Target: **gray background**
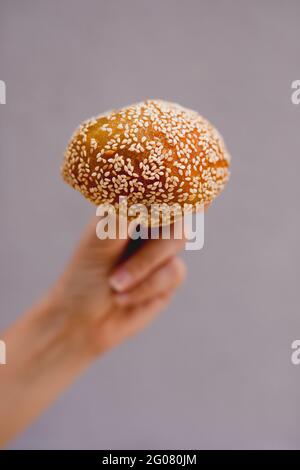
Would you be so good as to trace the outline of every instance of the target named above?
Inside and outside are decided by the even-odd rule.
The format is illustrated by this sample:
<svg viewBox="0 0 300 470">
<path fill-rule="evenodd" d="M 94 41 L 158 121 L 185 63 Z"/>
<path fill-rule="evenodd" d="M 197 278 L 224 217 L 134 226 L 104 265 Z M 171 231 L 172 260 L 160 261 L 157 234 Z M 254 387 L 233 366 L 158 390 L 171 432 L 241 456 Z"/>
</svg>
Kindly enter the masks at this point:
<svg viewBox="0 0 300 470">
<path fill-rule="evenodd" d="M 80 121 L 99 112 L 150 97 L 172 100 L 201 112 L 219 127 L 233 156 L 232 177 L 228 187 L 206 215 L 205 248 L 202 252 L 184 254 L 189 268 L 188 280 L 169 309 L 145 332 L 102 358 L 36 422 L 11 444 L 13 449 L 76 448 L 205 448 L 300 448 L 300 367 L 291 365 L 291 342 L 300 337 L 299 286 L 299 228 L 300 173 L 299 142 L 300 106 L 291 104 L 291 82 L 299 78 L 300 36 L 300 1 L 165 1 L 90 1 L 30 1 L 0 0 L 0 78 L 7 82 L 7 104 L 0 107 L 1 173 L 0 177 L 1 219 L 0 261 L 1 265 L 1 329 L 8 325 L 40 296 L 60 273 L 93 209 L 81 196 L 62 183 L 59 168 L 67 139 Z"/>
</svg>

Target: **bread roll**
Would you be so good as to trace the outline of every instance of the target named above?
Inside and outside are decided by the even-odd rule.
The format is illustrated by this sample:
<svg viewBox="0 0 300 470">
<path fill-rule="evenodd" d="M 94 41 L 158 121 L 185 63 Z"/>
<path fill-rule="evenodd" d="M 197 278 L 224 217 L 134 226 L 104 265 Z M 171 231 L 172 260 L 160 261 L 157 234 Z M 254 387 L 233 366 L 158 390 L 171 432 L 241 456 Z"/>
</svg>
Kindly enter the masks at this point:
<svg viewBox="0 0 300 470">
<path fill-rule="evenodd" d="M 176 205 L 182 208 L 188 203 L 193 211 L 211 202 L 223 189 L 228 179 L 230 158 L 220 134 L 209 122 L 197 113 L 173 103 L 157 100 L 149 100 L 118 110 L 109 112 L 88 120 L 79 127 L 73 136 L 66 151 L 62 169 L 63 179 L 95 204 L 110 203 L 119 211 L 119 196 L 126 196 L 128 205 L 143 203 L 149 209 L 153 204 Z"/>
</svg>

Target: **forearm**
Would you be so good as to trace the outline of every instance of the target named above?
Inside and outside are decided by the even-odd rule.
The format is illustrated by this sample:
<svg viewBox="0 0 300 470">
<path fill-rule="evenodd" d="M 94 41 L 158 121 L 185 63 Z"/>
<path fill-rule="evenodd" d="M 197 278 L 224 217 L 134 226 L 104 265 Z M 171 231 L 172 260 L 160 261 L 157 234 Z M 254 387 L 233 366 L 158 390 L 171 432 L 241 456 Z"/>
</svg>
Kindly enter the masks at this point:
<svg viewBox="0 0 300 470">
<path fill-rule="evenodd" d="M 0 445 L 2 445 L 28 424 L 60 394 L 89 363 L 93 358 L 94 354 L 88 347 L 88 340 L 86 332 L 75 325 L 70 325 L 64 312 L 60 311 L 60 307 L 47 299 L 32 309 L 17 322 L 2 336 L 6 343 L 7 355 L 7 364 L 0 366 Z"/>
<path fill-rule="evenodd" d="M 7 365 L 0 365 L 0 445 L 4 444 L 40 414 L 76 377 L 94 358 L 140 331 L 156 317 L 168 304 L 173 294 L 184 278 L 184 266 L 176 254 L 182 247 L 184 240 L 154 240 L 147 243 L 133 255 L 124 258 L 129 240 L 123 239 L 99 241 L 95 234 L 95 224 L 93 220 L 65 272 L 59 279 L 50 294 L 44 300 L 22 316 L 1 338 L 5 340 Z M 121 264 L 119 259 L 126 259 Z"/>
</svg>

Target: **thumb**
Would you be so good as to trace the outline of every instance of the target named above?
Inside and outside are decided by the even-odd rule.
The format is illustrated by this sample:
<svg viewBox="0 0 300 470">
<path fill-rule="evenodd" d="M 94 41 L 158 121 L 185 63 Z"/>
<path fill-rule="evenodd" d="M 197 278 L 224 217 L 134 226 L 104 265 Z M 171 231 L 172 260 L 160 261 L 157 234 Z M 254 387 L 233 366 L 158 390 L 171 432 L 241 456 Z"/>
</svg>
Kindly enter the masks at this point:
<svg viewBox="0 0 300 470">
<path fill-rule="evenodd" d="M 120 229 L 119 219 L 113 215 L 109 215 L 105 217 L 94 216 L 88 226 L 81 240 L 78 251 L 80 255 L 86 257 L 86 259 L 96 263 L 100 261 L 110 267 L 117 263 L 124 253 L 129 242 L 128 232 Z"/>
</svg>

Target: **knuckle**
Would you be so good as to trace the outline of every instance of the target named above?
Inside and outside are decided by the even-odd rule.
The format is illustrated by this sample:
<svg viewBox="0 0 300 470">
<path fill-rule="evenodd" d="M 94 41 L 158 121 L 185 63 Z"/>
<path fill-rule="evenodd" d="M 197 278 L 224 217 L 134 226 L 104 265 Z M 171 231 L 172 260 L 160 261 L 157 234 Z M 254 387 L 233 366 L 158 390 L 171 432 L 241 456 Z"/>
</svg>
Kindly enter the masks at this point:
<svg viewBox="0 0 300 470">
<path fill-rule="evenodd" d="M 176 238 L 178 239 L 173 239 L 165 241 L 170 245 L 171 251 L 172 251 L 176 252 L 181 250 L 184 246 L 185 244 L 185 240 L 182 238 Z"/>
<path fill-rule="evenodd" d="M 185 278 L 187 273 L 186 266 L 183 261 L 179 258 L 175 258 L 173 261 L 173 265 L 174 273 L 176 277 L 176 281 L 179 283 L 181 283 Z"/>
<path fill-rule="evenodd" d="M 147 284 L 143 282 L 140 286 L 136 288 L 136 295 L 138 299 L 143 299 L 149 296 L 149 294 L 153 289 L 153 282 L 149 281 Z"/>
<path fill-rule="evenodd" d="M 179 249 L 183 249 L 185 245 L 186 241 L 184 237 L 178 240 L 176 241 L 178 241 L 178 245 Z"/>
<path fill-rule="evenodd" d="M 143 276 L 144 273 L 148 271 L 150 264 L 148 257 L 145 255 L 139 254 L 136 258 L 131 261 L 128 262 L 127 268 L 128 270 L 134 278 L 138 279 Z"/>
</svg>

